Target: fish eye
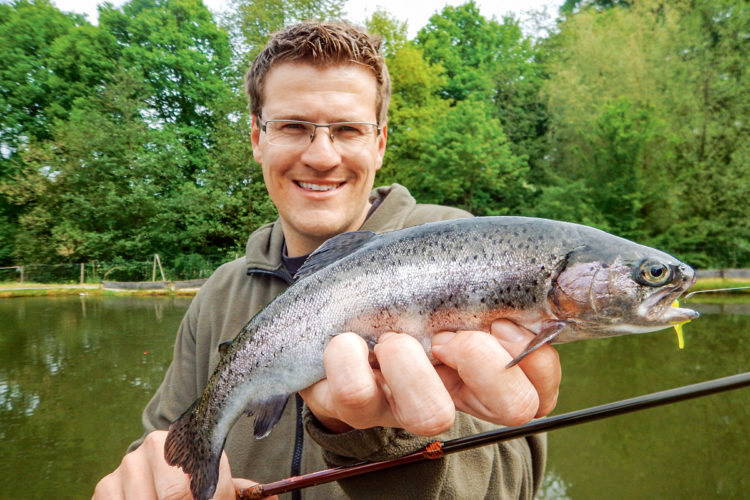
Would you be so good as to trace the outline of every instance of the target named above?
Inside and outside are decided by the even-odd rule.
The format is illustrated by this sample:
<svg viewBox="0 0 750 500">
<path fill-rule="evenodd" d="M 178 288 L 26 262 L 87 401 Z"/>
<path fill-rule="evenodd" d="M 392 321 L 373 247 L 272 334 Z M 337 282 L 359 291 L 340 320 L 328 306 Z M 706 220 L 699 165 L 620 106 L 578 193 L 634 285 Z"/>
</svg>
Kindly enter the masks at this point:
<svg viewBox="0 0 750 500">
<path fill-rule="evenodd" d="M 660 262 L 652 260 L 645 260 L 640 265 L 635 277 L 637 281 L 643 285 L 656 287 L 666 284 L 671 278 L 671 270 L 669 266 Z"/>
</svg>

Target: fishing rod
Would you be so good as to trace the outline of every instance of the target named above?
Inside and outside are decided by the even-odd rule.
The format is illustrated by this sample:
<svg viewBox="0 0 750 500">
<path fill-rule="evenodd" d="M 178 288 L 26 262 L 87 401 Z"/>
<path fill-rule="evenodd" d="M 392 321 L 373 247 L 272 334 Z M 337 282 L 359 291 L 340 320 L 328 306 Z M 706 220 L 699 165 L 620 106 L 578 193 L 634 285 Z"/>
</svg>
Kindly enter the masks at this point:
<svg viewBox="0 0 750 500">
<path fill-rule="evenodd" d="M 750 385 L 750 371 L 740 374 L 644 395 L 537 420 L 515 427 L 507 427 L 496 430 L 442 442 L 436 440 L 420 450 L 396 459 L 374 462 L 365 462 L 349 466 L 336 467 L 289 478 L 270 483 L 255 485 L 246 489 L 237 490 L 236 494 L 237 500 L 250 500 L 292 491 L 375 471 L 420 461 L 438 459 L 445 455 L 503 441 L 540 433 L 636 411 L 740 388 Z"/>
<path fill-rule="evenodd" d="M 705 293 L 722 292 L 750 289 L 750 286 L 742 286 L 740 287 L 736 287 L 716 289 L 704 290 L 700 290 L 689 293 L 682 299 L 685 301 L 695 294 Z"/>
</svg>

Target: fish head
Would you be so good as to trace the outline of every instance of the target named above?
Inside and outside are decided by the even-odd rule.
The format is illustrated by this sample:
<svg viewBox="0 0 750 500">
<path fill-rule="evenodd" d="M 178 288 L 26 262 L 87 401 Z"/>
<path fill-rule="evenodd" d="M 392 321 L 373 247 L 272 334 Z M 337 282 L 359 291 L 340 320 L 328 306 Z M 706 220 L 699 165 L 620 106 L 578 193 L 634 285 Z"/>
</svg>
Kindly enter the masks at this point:
<svg viewBox="0 0 750 500">
<path fill-rule="evenodd" d="M 555 340 L 559 342 L 580 339 L 649 332 L 667 328 L 696 318 L 700 315 L 691 309 L 673 307 L 673 302 L 695 282 L 695 272 L 690 266 L 663 252 L 618 238 L 617 245 L 598 246 L 594 245 L 583 245 L 568 254 L 553 282 L 549 297 L 553 310 L 558 318 L 563 318 L 570 326 Z"/>
</svg>

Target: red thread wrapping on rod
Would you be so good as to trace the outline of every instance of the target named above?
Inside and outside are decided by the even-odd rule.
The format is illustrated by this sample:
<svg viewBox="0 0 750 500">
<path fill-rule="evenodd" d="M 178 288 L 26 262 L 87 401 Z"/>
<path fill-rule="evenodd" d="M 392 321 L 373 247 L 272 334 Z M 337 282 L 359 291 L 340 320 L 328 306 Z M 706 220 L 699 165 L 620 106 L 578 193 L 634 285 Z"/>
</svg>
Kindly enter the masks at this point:
<svg viewBox="0 0 750 500">
<path fill-rule="evenodd" d="M 424 456 L 429 459 L 436 459 L 444 457 L 443 448 L 443 443 L 436 441 L 427 445 L 423 451 Z"/>
</svg>

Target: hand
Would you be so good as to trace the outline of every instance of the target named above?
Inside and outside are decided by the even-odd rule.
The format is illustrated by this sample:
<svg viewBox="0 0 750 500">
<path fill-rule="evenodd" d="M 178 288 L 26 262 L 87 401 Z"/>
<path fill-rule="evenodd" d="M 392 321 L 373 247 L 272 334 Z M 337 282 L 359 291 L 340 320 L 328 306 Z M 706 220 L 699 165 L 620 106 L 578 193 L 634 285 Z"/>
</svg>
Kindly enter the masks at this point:
<svg viewBox="0 0 750 500">
<path fill-rule="evenodd" d="M 534 334 L 508 321 L 502 320 L 492 323 L 491 332 L 445 332 L 434 336 L 432 353 L 443 365 L 433 366 L 420 343 L 409 335 L 383 334 L 374 350 L 375 360 L 371 360 L 366 343 L 357 334 L 345 333 L 333 338 L 325 351 L 324 358 L 327 378 L 300 393 L 313 413 L 323 425 L 333 432 L 344 432 L 351 429 L 378 426 L 400 427 L 419 435 L 431 436 L 447 430 L 453 423 L 456 409 L 501 425 L 518 425 L 550 412 L 555 407 L 561 374 L 559 359 L 555 350 L 549 345 L 543 346 L 510 369 L 505 368 L 508 362 L 521 352 Z M 371 361 L 378 367 L 373 369 Z"/>
<path fill-rule="evenodd" d="M 561 368 L 557 351 L 548 344 L 541 347 L 509 369 L 504 368 L 514 357 L 522 353 L 527 345 L 534 337 L 533 333 L 507 320 L 497 320 L 491 326 L 491 333 L 482 335 L 477 332 L 447 332 L 436 335 L 433 341 L 432 354 L 444 364 L 435 367 L 458 409 L 482 419 L 502 425 L 515 426 L 546 415 L 553 410 L 556 404 L 561 377 Z"/>
<path fill-rule="evenodd" d="M 141 446 L 124 457 L 119 467 L 97 484 L 93 498 L 97 500 L 102 499 L 152 499 L 189 500 L 193 498 L 190 492 L 188 476 L 178 467 L 169 466 L 164 459 L 164 443 L 167 431 L 155 431 L 148 434 Z M 232 479 L 227 455 L 223 452 L 220 464 L 219 478 L 214 499 L 236 500 L 235 489 L 247 488 L 257 483 L 243 479 Z"/>
</svg>

